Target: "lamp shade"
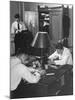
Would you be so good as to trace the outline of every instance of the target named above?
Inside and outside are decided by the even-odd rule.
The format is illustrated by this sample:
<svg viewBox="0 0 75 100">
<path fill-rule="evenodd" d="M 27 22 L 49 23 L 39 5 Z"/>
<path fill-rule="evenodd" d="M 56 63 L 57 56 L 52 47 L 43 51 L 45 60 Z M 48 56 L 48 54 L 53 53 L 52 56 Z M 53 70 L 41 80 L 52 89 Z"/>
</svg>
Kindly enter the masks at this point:
<svg viewBox="0 0 75 100">
<path fill-rule="evenodd" d="M 40 59 L 41 67 L 44 68 L 44 63 L 46 63 L 47 56 L 50 46 L 50 40 L 47 32 L 37 32 L 37 34 L 36 34 L 34 39 L 32 43 L 32 47 L 33 47 L 37 50 L 33 51 L 37 54 L 36 55 L 40 56 Z"/>
<path fill-rule="evenodd" d="M 50 46 L 50 40 L 47 32 L 37 32 L 37 33 L 32 43 L 32 47 L 37 48 L 41 48 L 42 49 L 51 47 Z"/>
</svg>

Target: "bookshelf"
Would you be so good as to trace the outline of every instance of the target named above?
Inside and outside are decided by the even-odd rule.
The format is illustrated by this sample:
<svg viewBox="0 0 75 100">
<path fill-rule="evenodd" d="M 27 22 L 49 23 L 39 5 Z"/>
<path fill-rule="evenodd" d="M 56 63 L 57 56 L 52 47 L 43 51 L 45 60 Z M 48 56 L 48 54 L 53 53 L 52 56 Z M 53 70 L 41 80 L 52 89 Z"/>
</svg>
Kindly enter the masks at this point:
<svg viewBox="0 0 75 100">
<path fill-rule="evenodd" d="M 47 6 L 43 6 L 43 7 L 39 5 L 38 8 L 38 15 L 39 19 L 38 17 L 39 21 L 39 31 L 42 31 L 50 33 L 49 32 L 49 22 L 50 20 L 48 7 Z"/>
</svg>

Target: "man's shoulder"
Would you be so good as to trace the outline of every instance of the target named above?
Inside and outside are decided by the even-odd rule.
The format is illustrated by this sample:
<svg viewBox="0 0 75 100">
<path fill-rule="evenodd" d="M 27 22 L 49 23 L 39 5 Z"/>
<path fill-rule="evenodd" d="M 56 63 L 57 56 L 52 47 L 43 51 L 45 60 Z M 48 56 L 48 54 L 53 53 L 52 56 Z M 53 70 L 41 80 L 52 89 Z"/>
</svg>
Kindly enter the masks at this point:
<svg viewBox="0 0 75 100">
<path fill-rule="evenodd" d="M 17 23 L 15 20 L 12 24 L 13 25 Z"/>
<path fill-rule="evenodd" d="M 20 63 L 16 65 L 16 68 L 20 74 L 27 72 L 28 72 L 28 70 L 26 66 L 24 64 Z"/>
<path fill-rule="evenodd" d="M 11 60 L 17 60 L 19 58 L 15 56 L 11 56 L 10 59 Z"/>
<path fill-rule="evenodd" d="M 69 50 L 69 48 L 65 47 L 64 46 L 64 50 Z"/>
<path fill-rule="evenodd" d="M 64 52 L 69 53 L 70 53 L 70 49 L 65 47 L 64 48 Z"/>
<path fill-rule="evenodd" d="M 21 63 L 20 59 L 19 59 L 15 56 L 11 57 L 10 58 L 10 62 L 11 66 L 16 65 L 20 63 Z"/>
</svg>

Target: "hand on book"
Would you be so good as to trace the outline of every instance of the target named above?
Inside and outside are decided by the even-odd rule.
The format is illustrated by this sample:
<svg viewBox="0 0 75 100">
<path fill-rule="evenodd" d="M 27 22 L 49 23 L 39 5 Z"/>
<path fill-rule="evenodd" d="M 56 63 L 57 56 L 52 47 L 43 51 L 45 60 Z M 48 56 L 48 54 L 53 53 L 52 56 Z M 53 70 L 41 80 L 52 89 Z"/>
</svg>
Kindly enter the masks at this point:
<svg viewBox="0 0 75 100">
<path fill-rule="evenodd" d="M 48 61 L 48 65 L 55 65 L 55 62 L 54 61 L 49 59 Z"/>
</svg>

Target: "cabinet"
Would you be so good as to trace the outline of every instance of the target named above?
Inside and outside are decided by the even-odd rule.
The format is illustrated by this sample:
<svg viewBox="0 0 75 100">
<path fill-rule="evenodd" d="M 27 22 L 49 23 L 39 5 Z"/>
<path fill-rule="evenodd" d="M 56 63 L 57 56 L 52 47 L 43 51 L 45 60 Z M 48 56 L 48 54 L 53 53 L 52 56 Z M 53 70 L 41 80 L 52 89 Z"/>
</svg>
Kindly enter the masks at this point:
<svg viewBox="0 0 75 100">
<path fill-rule="evenodd" d="M 49 22 L 50 20 L 49 15 L 49 11 L 47 6 L 46 5 L 43 9 L 41 6 L 38 6 L 38 15 L 39 19 L 38 17 L 39 21 L 39 31 L 44 31 L 49 33 L 49 27 L 50 23 Z"/>
<path fill-rule="evenodd" d="M 50 41 L 54 44 L 56 44 L 58 40 L 62 39 L 63 34 L 62 31 L 62 15 L 63 11 L 62 13 L 63 8 L 62 7 L 56 8 L 51 8 L 47 6 L 41 7 L 42 6 L 38 6 L 38 15 L 39 19 L 38 17 L 39 21 L 39 31 L 44 31 L 48 32 L 50 39 Z"/>
</svg>

